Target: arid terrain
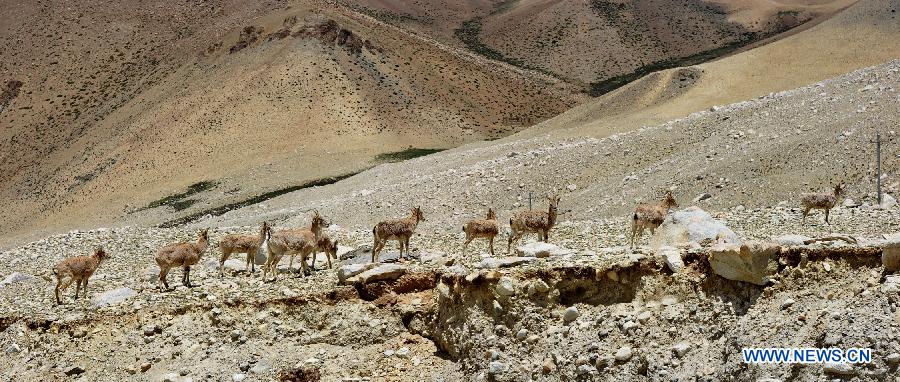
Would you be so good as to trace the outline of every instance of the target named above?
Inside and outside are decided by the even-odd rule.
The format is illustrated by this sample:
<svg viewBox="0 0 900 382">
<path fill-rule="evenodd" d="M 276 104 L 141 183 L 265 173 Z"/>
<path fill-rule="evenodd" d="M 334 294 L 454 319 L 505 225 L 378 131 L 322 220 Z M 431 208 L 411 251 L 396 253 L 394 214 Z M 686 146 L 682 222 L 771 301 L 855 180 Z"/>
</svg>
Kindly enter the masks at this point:
<svg viewBox="0 0 900 382">
<path fill-rule="evenodd" d="M 900 4 L 893 0 L 687 1 L 394 1 L 144 2 L 0 2 L 0 201 L 0 380 L 25 381 L 900 381 L 900 99 Z M 304 276 L 282 258 L 275 282 L 260 277 L 269 242 L 263 243 L 250 274 L 243 254 L 231 255 L 220 278 L 220 241 L 229 233 L 257 234 L 264 220 L 277 231 L 308 227 L 314 210 L 328 221 L 324 232 L 340 245 L 332 268 L 321 253 Z M 741 349 L 751 347 L 867 348 L 873 350 L 871 363 L 763 365 L 742 362 Z M 183 286 L 179 266 L 168 273 L 169 291 L 159 291 L 156 252 L 168 243 L 196 241 L 202 229 L 209 229 L 209 245 L 189 274 L 194 287 Z M 54 264 L 100 246 L 108 253 L 78 300 L 73 284 L 56 304 Z M 373 226 L 384 219 L 405 217 L 415 205 L 424 213 L 411 238 L 411 258 L 399 259 L 396 240 L 372 264 Z M 506 249 L 515 211 L 547 209 L 547 196 L 561 198 L 547 245 L 532 235 Z M 678 200 L 660 227 L 628 247 L 635 205 L 659 202 L 667 190 Z M 482 238 L 463 249 L 463 225 L 490 209 L 496 210 L 499 229 L 492 256 Z M 803 220 L 803 193 L 828 192 L 843 184 L 826 222 L 820 208 Z M 880 168 L 875 165 L 877 134 L 881 138 Z M 875 192 L 879 170 L 882 201 Z"/>
</svg>

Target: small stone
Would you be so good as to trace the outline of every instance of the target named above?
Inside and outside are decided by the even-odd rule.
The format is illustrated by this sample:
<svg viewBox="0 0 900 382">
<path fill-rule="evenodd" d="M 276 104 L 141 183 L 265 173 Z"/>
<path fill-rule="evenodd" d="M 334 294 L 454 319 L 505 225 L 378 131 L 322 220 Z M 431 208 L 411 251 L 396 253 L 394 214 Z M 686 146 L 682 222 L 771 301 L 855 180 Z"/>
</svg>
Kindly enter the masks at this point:
<svg viewBox="0 0 900 382">
<path fill-rule="evenodd" d="M 545 358 L 542 364 L 542 370 L 543 374 L 547 374 L 551 373 L 556 370 L 556 366 L 552 359 L 550 358 Z"/>
<path fill-rule="evenodd" d="M 617 282 L 619 281 L 619 277 L 617 272 L 615 271 L 608 271 L 606 275 L 611 280 Z"/>
<path fill-rule="evenodd" d="M 788 298 L 789 299 L 785 299 L 781 305 L 781 309 L 783 310 L 788 308 L 792 306 L 795 302 L 795 300 Z"/>
<path fill-rule="evenodd" d="M 578 188 L 576 184 L 570 184 L 568 185 L 567 185 L 566 189 L 571 192 L 575 191 Z"/>
<path fill-rule="evenodd" d="M 11 344 L 5 348 L 5 352 L 8 354 L 16 354 L 22 351 L 19 345 L 15 343 L 14 343 L 12 344 Z"/>
<path fill-rule="evenodd" d="M 684 342 L 679 342 L 674 345 L 672 349 L 675 353 L 677 357 L 681 358 L 689 351 L 691 347 L 690 343 Z"/>
<path fill-rule="evenodd" d="M 232 375 L 232 381 L 236 382 L 240 382 L 244 380 L 246 377 L 246 375 L 241 373 L 237 373 Z"/>
<path fill-rule="evenodd" d="M 563 314 L 563 321 L 567 323 L 576 320 L 579 316 L 580 314 L 578 310 L 575 306 L 571 306 L 571 307 L 566 308 Z"/>
<path fill-rule="evenodd" d="M 147 325 L 143 327 L 143 334 L 146 336 L 152 336 L 156 333 L 157 329 L 158 328 L 154 325 Z"/>
<path fill-rule="evenodd" d="M 271 368 L 266 360 L 259 360 L 251 369 L 250 367 L 250 372 L 254 373 L 255 374 L 263 374 L 268 372 Z"/>
<path fill-rule="evenodd" d="M 891 353 L 885 357 L 885 361 L 889 364 L 894 365 L 900 364 L 900 353 Z"/>
<path fill-rule="evenodd" d="M 410 351 L 411 350 L 407 347 L 402 347 L 396 351 L 395 354 L 397 356 L 402 358 L 406 358 L 408 355 Z"/>
<path fill-rule="evenodd" d="M 498 374 L 503 372 L 505 365 L 501 362 L 497 361 L 493 361 L 489 363 L 488 370 L 489 374 L 494 375 Z"/>
<path fill-rule="evenodd" d="M 501 277 L 495 288 L 495 292 L 500 296 L 512 296 L 516 294 L 516 288 L 514 280 L 508 277 Z"/>
<path fill-rule="evenodd" d="M 551 289 L 548 284 L 542 280 L 534 280 L 529 287 L 529 294 L 546 293 Z"/>
<path fill-rule="evenodd" d="M 627 361 L 632 357 L 633 353 L 633 351 L 631 347 L 626 345 L 618 349 L 618 350 L 615 354 L 615 359 L 618 361 L 623 362 Z"/>
<path fill-rule="evenodd" d="M 855 375 L 856 371 L 852 365 L 844 363 L 826 363 L 823 368 L 826 373 L 834 374 L 839 375 Z"/>
<path fill-rule="evenodd" d="M 637 316 L 638 321 L 643 324 L 644 323 L 645 323 L 652 317 L 652 313 L 649 311 L 644 311 Z"/>
<path fill-rule="evenodd" d="M 85 369 L 77 365 L 73 365 L 65 370 L 64 374 L 68 376 L 72 376 L 81 374 L 85 372 Z"/>
<path fill-rule="evenodd" d="M 626 321 L 622 326 L 622 330 L 627 333 L 628 332 L 637 327 L 641 325 L 633 321 Z"/>
<path fill-rule="evenodd" d="M 586 364 L 583 364 L 578 366 L 576 370 L 576 374 L 581 375 L 581 376 L 588 375 L 595 371 L 596 369 L 595 368 L 591 366 Z"/>
<path fill-rule="evenodd" d="M 230 333 L 230 337 L 232 341 L 238 341 L 243 334 L 243 332 L 239 329 L 235 329 Z"/>
<path fill-rule="evenodd" d="M 140 364 L 140 370 L 142 373 L 148 371 L 152 366 L 152 364 L 148 362 L 147 362 Z"/>
<path fill-rule="evenodd" d="M 528 330 L 523 328 L 524 329 L 521 329 L 517 332 L 515 337 L 516 339 L 521 341 L 526 339 L 528 336 L 529 332 Z"/>
</svg>

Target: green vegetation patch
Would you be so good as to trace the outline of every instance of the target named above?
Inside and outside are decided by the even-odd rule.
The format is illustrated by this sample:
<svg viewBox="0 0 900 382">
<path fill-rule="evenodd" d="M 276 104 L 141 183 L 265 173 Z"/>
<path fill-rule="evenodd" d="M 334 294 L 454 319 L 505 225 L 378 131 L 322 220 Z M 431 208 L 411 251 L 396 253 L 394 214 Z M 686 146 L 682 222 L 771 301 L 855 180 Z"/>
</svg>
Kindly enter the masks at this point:
<svg viewBox="0 0 900 382">
<path fill-rule="evenodd" d="M 445 149 L 410 148 L 409 148 L 401 151 L 380 154 L 375 157 L 376 161 L 384 163 L 393 163 L 411 159 L 444 151 Z"/>
<path fill-rule="evenodd" d="M 197 202 L 197 199 L 191 199 L 191 196 L 212 189 L 218 184 L 213 181 L 200 181 L 189 186 L 186 191 L 168 196 L 152 202 L 145 207 L 140 209 L 139 210 L 151 209 L 164 206 L 172 207 L 176 211 L 180 211 L 188 208 Z"/>
<path fill-rule="evenodd" d="M 183 225 L 197 220 L 208 215 L 211 216 L 219 216 L 229 211 L 260 203 L 284 194 L 307 188 L 322 186 L 334 183 L 354 175 L 359 172 L 355 172 L 341 175 L 313 180 L 302 184 L 288 187 L 272 191 L 240 201 L 209 209 L 190 214 L 186 216 L 168 221 L 158 225 L 162 228 L 169 228 Z"/>
</svg>

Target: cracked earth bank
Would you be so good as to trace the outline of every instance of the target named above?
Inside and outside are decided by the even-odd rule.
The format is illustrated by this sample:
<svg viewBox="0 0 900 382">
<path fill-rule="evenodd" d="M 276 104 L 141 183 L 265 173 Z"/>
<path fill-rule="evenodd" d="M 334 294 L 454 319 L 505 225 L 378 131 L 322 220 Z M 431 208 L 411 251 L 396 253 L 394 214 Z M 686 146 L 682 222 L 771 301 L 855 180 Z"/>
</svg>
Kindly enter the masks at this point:
<svg viewBox="0 0 900 382">
<path fill-rule="evenodd" d="M 485 243 L 476 242 L 465 255 L 460 253 L 460 235 L 423 232 L 411 240 L 417 260 L 395 263 L 396 253 L 382 254 L 389 267 L 403 269 L 339 284 L 337 268 L 368 260 L 369 232 L 330 227 L 327 232 L 342 243 L 342 261 L 329 271 L 319 258 L 319 269 L 302 279 L 284 271 L 276 282 L 262 283 L 258 274 L 245 274 L 241 256 L 228 261 L 225 278 L 216 277 L 219 252 L 211 246 L 191 275 L 197 286 L 161 293 L 155 289 L 152 249 L 174 240 L 192 240 L 192 230 L 132 228 L 78 232 L 48 238 L 0 254 L 5 279 L 0 289 L 1 380 L 158 381 L 316 380 L 331 381 L 495 380 L 500 381 L 690 381 L 823 380 L 896 381 L 900 375 L 900 279 L 883 269 L 881 255 L 887 242 L 881 236 L 897 231 L 900 211 L 841 207 L 832 212 L 833 225 L 827 227 L 813 216 L 807 226 L 797 224 L 797 210 L 780 207 L 714 212 L 714 216 L 731 227 L 741 239 L 768 239 L 792 233 L 820 237 L 833 232 L 848 233 L 859 239 L 858 246 L 839 242 L 782 246 L 773 261 L 771 280 L 765 287 L 723 278 L 711 269 L 706 246 L 681 249 L 685 267 L 675 273 L 645 245 L 632 252 L 622 247 L 625 220 L 563 221 L 550 238 L 556 244 L 569 250 L 544 258 L 511 257 L 520 264 L 502 267 L 485 253 Z M 867 347 L 873 349 L 873 363 L 846 368 L 822 365 L 754 366 L 741 363 L 740 348 L 765 346 L 832 347 Z M 91 281 L 89 298 L 73 301 L 70 288 L 61 307 L 54 304 L 48 269 L 57 260 L 102 243 L 114 257 L 102 265 Z M 211 231 L 213 244 L 226 232 L 253 232 L 257 227 L 233 227 Z M 498 258 L 506 258 L 503 233 L 497 243 Z M 168 276 L 176 286 L 180 271 Z"/>
</svg>

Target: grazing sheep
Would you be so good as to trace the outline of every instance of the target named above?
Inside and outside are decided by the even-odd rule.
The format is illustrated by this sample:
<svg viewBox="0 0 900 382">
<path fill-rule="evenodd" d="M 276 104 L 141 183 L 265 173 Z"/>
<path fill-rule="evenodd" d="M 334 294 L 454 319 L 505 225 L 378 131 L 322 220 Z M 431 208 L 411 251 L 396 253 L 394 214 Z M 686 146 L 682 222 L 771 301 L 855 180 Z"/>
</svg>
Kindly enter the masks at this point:
<svg viewBox="0 0 900 382">
<path fill-rule="evenodd" d="M 255 271 L 255 258 L 258 252 L 264 243 L 270 230 L 268 223 L 264 221 L 261 226 L 259 233 L 255 235 L 232 234 L 224 236 L 219 242 L 219 247 L 222 253 L 220 258 L 219 277 L 224 276 L 224 264 L 233 253 L 244 253 L 247 255 L 246 260 L 246 270 L 251 273 Z"/>
<path fill-rule="evenodd" d="M 559 197 L 555 195 L 548 197 L 549 203 L 549 207 L 547 212 L 539 211 L 521 211 L 514 214 L 510 219 L 510 225 L 511 231 L 508 243 L 507 253 L 511 252 L 511 245 L 521 239 L 524 234 L 531 233 L 538 233 L 541 241 L 547 242 L 549 239 L 549 232 L 557 222 Z"/>
<path fill-rule="evenodd" d="M 494 238 L 499 232 L 499 230 L 496 218 L 496 214 L 492 208 L 489 208 L 485 219 L 477 219 L 471 220 L 464 225 L 462 229 L 466 236 L 463 251 L 464 255 L 470 242 L 476 238 L 487 238 L 489 242 L 489 247 L 491 256 L 494 256 Z"/>
<path fill-rule="evenodd" d="M 415 230 L 419 222 L 425 220 L 421 210 L 418 206 L 411 209 L 410 216 L 405 218 L 381 221 L 372 229 L 374 242 L 372 253 L 372 263 L 378 262 L 379 254 L 388 240 L 395 240 L 399 242 L 400 248 L 400 258 L 402 261 L 404 249 L 409 257 L 409 241 Z"/>
<path fill-rule="evenodd" d="M 94 251 L 92 255 L 87 256 L 83 255 L 65 259 L 61 261 L 54 267 L 53 272 L 57 280 L 55 291 L 55 295 L 57 304 L 62 304 L 60 296 L 60 293 L 70 286 L 72 282 L 76 282 L 76 288 L 75 297 L 76 301 L 82 287 L 84 291 L 83 295 L 87 297 L 88 287 L 88 280 L 94 273 L 102 261 L 109 257 L 102 247 L 97 247 Z"/>
<path fill-rule="evenodd" d="M 166 278 L 167 274 L 172 267 L 182 267 L 183 271 L 182 284 L 187 287 L 192 287 L 190 280 L 190 267 L 198 263 L 209 244 L 208 233 L 208 229 L 203 229 L 198 232 L 198 239 L 197 243 L 190 243 L 184 242 L 168 245 L 160 249 L 157 253 L 155 259 L 160 269 L 159 278 L 160 289 L 170 290 Z"/>
<path fill-rule="evenodd" d="M 289 269 L 292 269 L 292 263 L 295 255 L 299 255 L 301 263 L 301 274 L 304 276 L 307 270 L 306 260 L 308 256 L 316 251 L 319 239 L 322 235 L 322 228 L 329 224 L 316 210 L 312 219 L 309 229 L 282 230 L 270 234 L 267 242 L 268 254 L 265 265 L 263 267 L 262 277 L 265 281 L 268 273 L 272 273 L 272 281 L 277 280 L 277 265 L 281 258 L 286 255 L 290 256 Z"/>
<path fill-rule="evenodd" d="M 839 183 L 834 188 L 833 193 L 805 193 L 801 195 L 801 203 L 804 209 L 802 223 L 805 224 L 805 220 L 811 209 L 823 209 L 825 212 L 825 223 L 830 224 L 828 220 L 830 210 L 837 204 L 838 200 L 843 194 L 844 183 Z"/>
<path fill-rule="evenodd" d="M 659 227 L 663 222 L 670 209 L 679 207 L 671 191 L 666 191 L 664 198 L 659 204 L 652 204 L 642 203 L 637 205 L 632 216 L 631 237 L 631 248 L 635 248 L 635 242 L 642 234 L 644 229 L 649 229 L 652 236 L 655 232 L 655 229 Z"/>
</svg>

